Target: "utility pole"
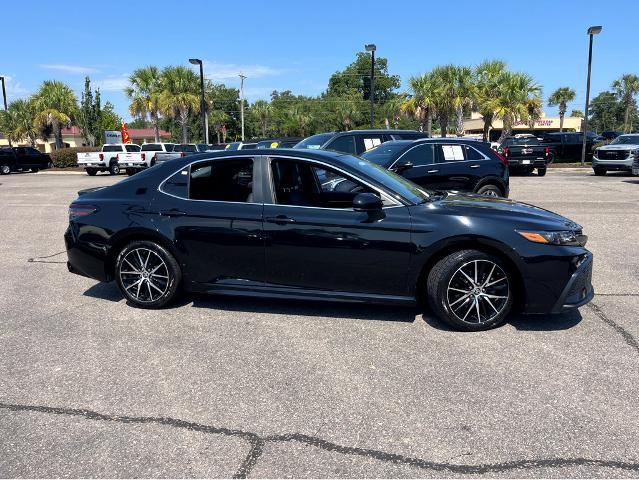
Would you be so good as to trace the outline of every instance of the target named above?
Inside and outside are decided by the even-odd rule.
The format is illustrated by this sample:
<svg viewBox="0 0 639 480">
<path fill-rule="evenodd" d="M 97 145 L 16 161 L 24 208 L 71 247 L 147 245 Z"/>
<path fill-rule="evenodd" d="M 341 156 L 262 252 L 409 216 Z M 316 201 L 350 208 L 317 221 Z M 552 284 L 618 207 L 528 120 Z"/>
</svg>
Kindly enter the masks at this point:
<svg viewBox="0 0 639 480">
<path fill-rule="evenodd" d="M 243 90 L 244 78 L 248 78 L 242 74 L 241 72 L 239 76 L 241 80 L 240 96 L 241 108 L 241 139 L 243 142 L 245 138 L 244 119 L 244 97 Z"/>
<path fill-rule="evenodd" d="M 2 84 L 2 91 L 4 104 L 4 108 L 5 112 L 8 110 L 5 86 L 5 77 L 0 75 L 0 79 Z M 10 138 L 7 137 L 9 147 L 13 147 Z"/>
<path fill-rule="evenodd" d="M 365 51 L 371 52 L 371 68 L 370 91 L 370 129 L 374 128 L 374 105 L 375 97 L 374 88 L 375 58 L 376 44 L 366 44 L 365 47 Z"/>
</svg>

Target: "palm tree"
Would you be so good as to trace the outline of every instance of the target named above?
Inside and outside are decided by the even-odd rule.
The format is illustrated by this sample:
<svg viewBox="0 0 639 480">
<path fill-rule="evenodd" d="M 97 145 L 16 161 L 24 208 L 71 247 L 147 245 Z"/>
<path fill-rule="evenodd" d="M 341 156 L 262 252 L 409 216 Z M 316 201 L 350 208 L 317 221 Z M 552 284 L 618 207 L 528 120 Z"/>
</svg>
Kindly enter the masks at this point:
<svg viewBox="0 0 639 480">
<path fill-rule="evenodd" d="M 62 126 L 70 124 L 72 118 L 77 110 L 77 99 L 75 94 L 71 88 L 62 82 L 53 80 L 43 81 L 43 83 L 32 99 L 37 113 L 34 120 L 35 127 L 51 127 L 54 135 L 56 149 L 63 148 L 62 135 Z"/>
<path fill-rule="evenodd" d="M 471 106 L 476 95 L 476 89 L 473 76 L 473 72 L 471 68 L 463 66 L 459 66 L 455 68 L 454 82 L 452 92 L 452 102 L 455 109 L 456 123 L 456 136 L 464 136 L 464 109 Z"/>
<path fill-rule="evenodd" d="M 148 114 L 154 129 L 155 139 L 155 143 L 160 142 L 159 127 L 159 112 L 160 114 L 159 102 L 161 83 L 161 72 L 156 66 L 148 66 L 136 70 L 130 75 L 129 80 L 130 86 L 125 89 L 125 93 L 131 102 L 129 108 L 130 113 L 134 116 L 145 119 Z"/>
<path fill-rule="evenodd" d="M 477 110 L 481 115 L 483 120 L 483 141 L 488 141 L 489 133 L 494 118 L 495 104 L 495 95 L 500 77 L 506 70 L 506 63 L 500 60 L 486 60 L 480 64 L 475 68 L 476 86 L 476 93 L 475 106 Z"/>
<path fill-rule="evenodd" d="M 576 93 L 574 90 L 569 87 L 560 87 L 552 93 L 548 99 L 548 106 L 559 106 L 560 127 L 559 132 L 563 132 L 564 117 L 567 110 L 567 104 L 575 99 Z"/>
<path fill-rule="evenodd" d="M 259 122 L 261 129 L 262 137 L 266 137 L 266 134 L 272 113 L 272 107 L 267 101 L 263 100 L 258 100 L 251 106 L 251 111 L 256 118 Z"/>
<path fill-rule="evenodd" d="M 629 121 L 630 119 L 630 113 L 634 103 L 634 97 L 639 91 L 639 76 L 632 74 L 625 74 L 619 79 L 615 80 L 612 84 L 612 88 L 614 89 L 617 96 L 622 102 L 624 106 L 624 132 L 629 133 L 633 127 Z"/>
<path fill-rule="evenodd" d="M 454 103 L 455 91 L 454 93 L 457 73 L 457 67 L 454 65 L 436 66 L 430 73 L 431 77 L 433 94 L 434 109 L 437 113 L 437 117 L 439 121 L 442 137 L 446 137 L 451 116 L 455 115 L 456 107 Z"/>
<path fill-rule="evenodd" d="M 425 129 L 429 136 L 432 134 L 432 121 L 435 110 L 435 100 L 434 81 L 432 73 L 428 73 L 417 77 L 411 77 L 409 80 L 409 86 L 413 93 L 412 97 L 403 103 L 401 108 L 403 112 L 411 115 L 420 122 L 421 129 L 424 130 L 425 123 Z"/>
<path fill-rule="evenodd" d="M 401 116 L 403 112 L 403 106 L 407 101 L 405 93 L 391 98 L 384 103 L 381 107 L 381 111 L 384 117 L 386 128 L 390 128 L 390 124 L 392 123 L 392 128 L 398 128 L 399 121 Z"/>
<path fill-rule="evenodd" d="M 504 72 L 500 77 L 495 95 L 495 117 L 501 118 L 503 122 L 503 127 L 499 142 L 511 134 L 513 125 L 517 120 L 528 120 L 530 114 L 529 110 L 532 100 L 539 100 L 541 93 L 541 87 L 528 75 L 523 73 L 509 72 Z"/>
<path fill-rule="evenodd" d="M 35 147 L 36 143 L 36 139 L 40 133 L 40 129 L 35 124 L 36 110 L 32 100 L 19 99 L 10 103 L 6 112 L 0 112 L 0 130 L 4 132 L 7 138 L 12 142 L 17 143 L 26 139 L 31 147 Z"/>
<path fill-rule="evenodd" d="M 362 100 L 353 95 L 346 96 L 342 96 L 334 101 L 333 110 L 336 116 L 337 121 L 342 129 L 346 131 L 351 130 L 360 117 L 360 110 L 358 107 L 358 100 Z"/>
<path fill-rule="evenodd" d="M 188 134 L 187 127 L 190 113 L 198 113 L 200 108 L 199 85 L 199 80 L 197 75 L 191 70 L 183 66 L 177 66 L 173 67 L 168 67 L 163 70 L 161 78 L 161 90 L 158 103 L 161 112 L 175 119 L 181 125 L 182 137 L 182 143 L 188 143 Z"/>
<path fill-rule="evenodd" d="M 312 118 L 304 104 L 299 103 L 290 107 L 289 113 L 290 117 L 296 124 L 302 137 L 306 136 L 306 128 L 310 122 L 311 122 Z"/>
<path fill-rule="evenodd" d="M 221 110 L 217 109 L 209 110 L 208 109 L 207 113 L 210 124 L 216 133 L 217 137 L 217 143 L 226 142 L 226 133 L 225 126 L 229 119 L 228 114 Z M 222 139 L 219 137 L 222 133 Z"/>
</svg>

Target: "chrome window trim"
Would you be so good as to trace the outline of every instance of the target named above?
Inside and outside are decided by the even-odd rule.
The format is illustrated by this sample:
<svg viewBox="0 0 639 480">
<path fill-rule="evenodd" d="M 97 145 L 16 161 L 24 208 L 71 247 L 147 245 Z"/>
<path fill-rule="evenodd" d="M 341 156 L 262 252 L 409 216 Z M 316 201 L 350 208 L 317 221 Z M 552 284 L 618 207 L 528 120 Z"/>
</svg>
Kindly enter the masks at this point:
<svg viewBox="0 0 639 480">
<path fill-rule="evenodd" d="M 451 143 L 447 143 L 444 145 L 458 145 L 464 147 L 471 148 L 482 156 L 484 158 L 472 160 L 468 159 L 460 160 L 453 160 L 438 162 L 436 157 L 433 159 L 435 160 L 432 164 L 420 165 L 413 166 L 413 168 L 429 167 L 429 166 L 433 165 L 453 163 L 472 162 L 482 161 L 487 160 L 492 160 L 482 152 L 471 145 L 463 144 Z M 388 169 L 392 169 L 401 158 L 411 150 L 420 146 L 428 144 L 433 145 L 433 147 L 440 146 L 444 143 L 442 142 L 424 142 L 417 145 L 412 146 L 407 150 L 400 155 L 397 159 Z M 434 155 L 436 156 L 436 152 L 434 151 Z"/>
<path fill-rule="evenodd" d="M 395 161 L 392 165 L 388 167 L 389 170 L 393 168 L 400 159 L 410 151 L 421 146 L 426 145 L 432 145 L 433 147 L 433 163 L 431 164 L 419 165 L 414 165 L 413 168 L 427 167 L 428 166 L 437 164 L 436 159 L 436 155 L 433 143 L 425 142 L 415 145 L 412 146 L 401 154 Z"/>
<path fill-rule="evenodd" d="M 313 159 L 294 157 L 283 155 L 265 155 L 268 165 L 268 169 L 269 183 L 271 187 L 271 190 L 274 194 L 274 189 L 272 171 L 270 167 L 270 161 L 276 158 L 314 163 L 342 173 L 348 177 L 354 178 L 359 182 L 378 192 L 381 196 L 391 202 L 391 205 L 384 206 L 382 209 L 393 208 L 400 206 L 407 206 L 393 197 L 383 190 L 369 183 L 338 167 Z M 324 207 L 304 206 L 286 205 L 282 204 L 264 203 L 264 205 L 275 205 L 289 207 L 310 208 L 330 210 L 338 210 L 342 211 L 349 210 L 348 208 L 338 208 Z"/>
</svg>

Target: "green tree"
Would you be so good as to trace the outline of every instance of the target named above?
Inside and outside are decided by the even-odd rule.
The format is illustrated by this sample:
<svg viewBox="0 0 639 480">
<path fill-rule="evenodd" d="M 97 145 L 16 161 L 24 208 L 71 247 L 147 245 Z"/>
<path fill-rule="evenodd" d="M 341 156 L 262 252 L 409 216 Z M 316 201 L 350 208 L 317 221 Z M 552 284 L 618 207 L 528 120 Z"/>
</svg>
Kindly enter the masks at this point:
<svg viewBox="0 0 639 480">
<path fill-rule="evenodd" d="M 572 109 L 570 116 L 571 117 L 583 118 L 584 116 L 584 112 L 578 109 Z"/>
<path fill-rule="evenodd" d="M 502 133 L 499 142 L 511 135 L 513 126 L 516 121 L 527 121 L 529 117 L 531 101 L 540 99 L 541 92 L 541 88 L 528 74 L 513 72 L 505 72 L 501 76 L 498 87 L 495 93 L 496 98 L 495 107 L 495 116 L 502 119 L 503 123 Z"/>
<path fill-rule="evenodd" d="M 100 111 L 99 124 L 99 131 L 101 136 L 105 130 L 116 130 L 120 129 L 123 120 L 115 111 L 113 104 L 111 102 L 107 101 L 104 106 Z M 139 128 L 132 123 L 129 124 L 129 128 Z"/>
<path fill-rule="evenodd" d="M 229 120 L 229 115 L 225 112 L 221 110 L 217 109 L 215 110 L 210 110 L 207 112 L 209 121 L 209 126 L 215 131 L 217 138 L 217 143 L 226 142 L 227 129 L 226 125 Z"/>
<path fill-rule="evenodd" d="M 129 80 L 130 86 L 125 89 L 125 94 L 129 98 L 130 102 L 129 110 L 132 115 L 141 119 L 146 119 L 148 114 L 155 134 L 155 142 L 160 142 L 159 127 L 160 101 L 161 84 L 162 74 L 158 68 L 154 66 L 148 66 L 136 70 L 130 75 Z"/>
<path fill-rule="evenodd" d="M 595 131 L 601 132 L 605 130 L 618 130 L 623 127 L 624 117 L 624 107 L 621 101 L 619 101 L 615 93 L 608 91 L 603 91 L 593 98 L 590 103 L 588 112 L 589 118 L 589 128 Z"/>
<path fill-rule="evenodd" d="M 54 80 L 48 80 L 43 82 L 39 89 L 34 96 L 33 100 L 36 110 L 35 125 L 41 128 L 51 127 L 55 140 L 56 149 L 63 148 L 62 135 L 62 126 L 69 125 L 77 110 L 77 99 L 75 94 L 71 88 L 62 82 Z"/>
<path fill-rule="evenodd" d="M 83 137 L 89 146 L 95 146 L 101 137 L 100 121 L 101 109 L 100 93 L 98 88 L 95 92 L 95 98 L 91 89 L 90 82 L 88 75 L 85 79 L 85 87 L 82 93 L 80 107 L 77 113 L 77 117 L 76 121 L 82 132 Z"/>
<path fill-rule="evenodd" d="M 560 87 L 552 93 L 548 99 L 548 106 L 559 106 L 560 127 L 559 131 L 563 132 L 564 117 L 566 113 L 567 109 L 567 103 L 571 102 L 575 99 L 576 95 L 575 91 L 569 87 Z"/>
<path fill-rule="evenodd" d="M 188 144 L 188 132 L 189 114 L 198 114 L 200 105 L 199 88 L 199 80 L 196 74 L 191 70 L 183 66 L 166 67 L 162 72 L 161 83 L 161 91 L 158 103 L 160 111 L 176 120 L 179 124 L 181 128 L 181 141 Z"/>
<path fill-rule="evenodd" d="M 36 111 L 33 100 L 19 99 L 10 103 L 6 112 L 0 110 L 0 129 L 11 142 L 17 143 L 26 139 L 31 146 L 35 147 L 37 138 L 41 133 L 35 123 Z"/>
<path fill-rule="evenodd" d="M 624 107 L 624 125 L 623 123 L 624 132 L 628 133 L 632 131 L 631 113 L 634 105 L 636 109 L 635 98 L 634 98 L 639 92 L 639 76 L 632 74 L 625 74 L 623 75 L 612 83 L 612 87 Z"/>
<path fill-rule="evenodd" d="M 475 106 L 478 112 L 482 115 L 483 123 L 483 141 L 488 141 L 489 132 L 494 118 L 496 106 L 495 98 L 495 94 L 502 76 L 506 70 L 506 63 L 500 60 L 485 60 L 475 68 L 476 86 L 476 91 Z"/>
<path fill-rule="evenodd" d="M 209 81 L 205 81 L 205 101 L 207 105 L 207 112 L 210 127 L 217 125 L 216 133 L 219 137 L 220 133 L 226 143 L 226 137 L 236 138 L 241 134 L 240 113 L 239 89 L 227 87 L 223 84 L 215 84 Z"/>
<path fill-rule="evenodd" d="M 421 131 L 425 129 L 429 136 L 432 135 L 432 121 L 436 105 L 436 96 L 434 75 L 430 73 L 410 78 L 408 84 L 413 95 L 402 104 L 402 111 L 412 116 L 419 122 Z"/>
<path fill-rule="evenodd" d="M 272 108 L 270 104 L 266 101 L 262 100 L 257 100 L 251 107 L 251 114 L 259 124 L 261 131 L 261 136 L 266 137 L 272 113 Z"/>
</svg>

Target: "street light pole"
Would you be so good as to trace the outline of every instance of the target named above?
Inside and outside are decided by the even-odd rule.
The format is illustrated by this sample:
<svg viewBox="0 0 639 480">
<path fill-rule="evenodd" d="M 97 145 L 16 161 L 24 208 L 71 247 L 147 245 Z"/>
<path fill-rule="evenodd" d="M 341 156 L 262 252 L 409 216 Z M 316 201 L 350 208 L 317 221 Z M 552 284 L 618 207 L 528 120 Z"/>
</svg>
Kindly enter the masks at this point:
<svg viewBox="0 0 639 480">
<path fill-rule="evenodd" d="M 240 96 L 241 108 L 241 139 L 243 142 L 245 138 L 244 117 L 244 98 L 243 89 L 244 79 L 248 77 L 245 77 L 241 72 L 239 76 L 241 80 Z"/>
<path fill-rule="evenodd" d="M 365 50 L 371 52 L 371 69 L 370 92 L 370 127 L 373 128 L 374 126 L 374 105 L 375 93 L 374 86 L 375 58 L 376 44 L 365 44 Z"/>
<path fill-rule="evenodd" d="M 0 78 L 2 85 L 2 91 L 5 113 L 8 109 L 7 104 L 6 92 L 5 85 L 5 80 L 4 76 L 0 76 Z M 13 147 L 11 141 L 9 137 L 7 137 L 9 147 Z"/>
<path fill-rule="evenodd" d="M 204 84 L 203 63 L 201 59 L 189 59 L 190 64 L 199 65 L 200 75 L 201 102 L 200 103 L 201 116 L 203 135 L 203 139 L 204 143 L 209 144 L 206 116 L 206 108 L 204 96 Z"/>
<path fill-rule="evenodd" d="M 591 72 L 592 54 L 593 36 L 600 33 L 602 30 L 602 26 L 592 26 L 588 28 L 587 33 L 589 36 L 589 47 L 588 62 L 587 79 L 586 98 L 584 116 L 584 127 L 582 144 L 581 167 L 585 166 L 586 150 L 588 127 L 588 118 L 589 100 L 590 90 Z"/>
</svg>

